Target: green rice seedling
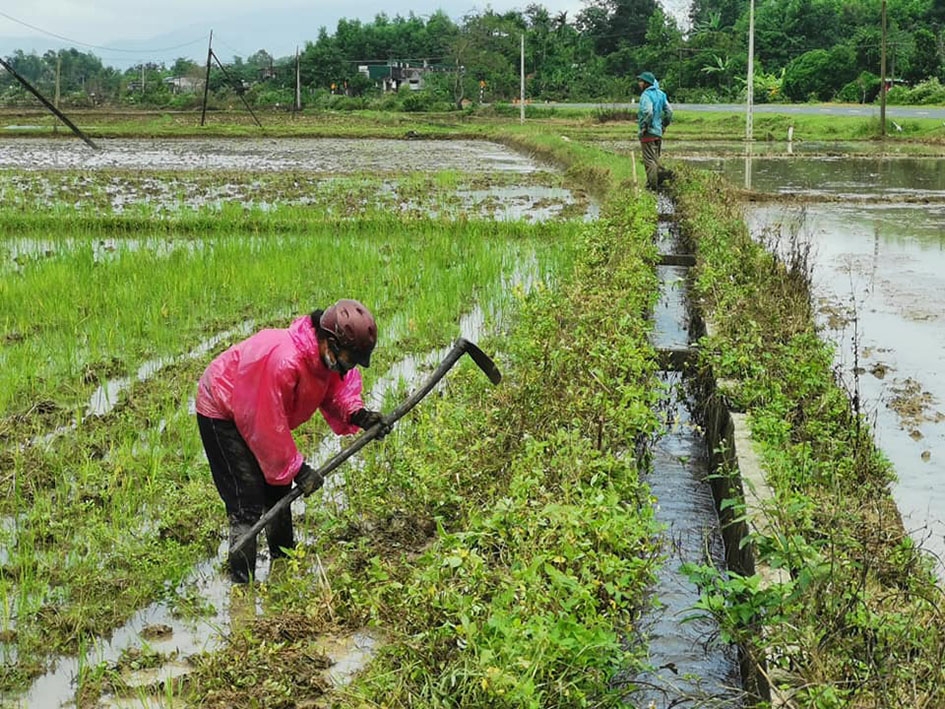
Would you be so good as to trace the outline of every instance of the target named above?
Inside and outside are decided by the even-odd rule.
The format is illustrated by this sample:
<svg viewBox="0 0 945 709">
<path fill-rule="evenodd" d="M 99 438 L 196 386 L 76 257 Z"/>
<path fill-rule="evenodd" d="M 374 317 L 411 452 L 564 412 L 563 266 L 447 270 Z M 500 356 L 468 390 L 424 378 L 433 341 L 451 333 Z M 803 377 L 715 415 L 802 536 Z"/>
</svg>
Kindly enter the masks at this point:
<svg viewBox="0 0 945 709">
<path fill-rule="evenodd" d="M 375 304 L 379 319 L 390 318 L 390 335 L 367 379 L 400 351 L 424 351 L 457 337 L 459 320 L 477 301 L 494 310 L 501 308 L 495 295 L 483 291 L 483 284 L 500 284 L 524 261 L 533 262 L 541 273 L 555 260 L 554 229 L 509 224 L 420 222 L 405 226 L 390 219 L 363 223 L 342 222 L 313 228 L 303 236 L 280 228 L 271 236 L 210 234 L 198 248 L 162 252 L 148 242 L 161 243 L 160 232 L 114 240 L 116 246 L 96 261 L 97 232 L 89 230 L 77 249 L 24 272 L 18 291 L 24 298 L 45 288 L 75 297 L 70 308 L 49 299 L 43 315 L 70 335 L 33 338 L 33 346 L 47 348 L 47 366 L 59 376 L 44 372 L 42 396 L 83 401 L 89 390 L 111 375 L 126 373 L 145 358 L 168 355 L 172 360 L 155 377 L 130 383 L 125 401 L 103 415 L 80 419 L 76 429 L 45 447 L 27 450 L 29 505 L 22 496 L 4 497 L 41 545 L 22 548 L 20 583 L 31 573 L 38 582 L 25 588 L 17 611 L 23 622 L 22 665 L 44 656 L 40 637 L 64 650 L 77 650 L 79 641 L 112 628 L 133 611 L 162 596 L 168 583 L 176 586 L 194 563 L 217 550 L 220 526 L 211 510 L 217 503 L 191 420 L 184 406 L 208 357 L 178 359 L 183 346 L 254 315 L 257 323 L 285 324 L 295 313 L 302 312 L 357 282 L 359 296 Z M 317 292 L 308 285 L 312 269 L 323 251 L 338 264 Z M 94 351 L 110 364 L 85 382 L 79 363 L 94 361 Z M 17 343 L 5 356 L 13 358 L 25 343 Z M 10 318 L 23 314 L 11 300 Z M 133 317 L 116 303 L 130 303 Z M 52 356 L 56 345 L 65 356 Z"/>
</svg>

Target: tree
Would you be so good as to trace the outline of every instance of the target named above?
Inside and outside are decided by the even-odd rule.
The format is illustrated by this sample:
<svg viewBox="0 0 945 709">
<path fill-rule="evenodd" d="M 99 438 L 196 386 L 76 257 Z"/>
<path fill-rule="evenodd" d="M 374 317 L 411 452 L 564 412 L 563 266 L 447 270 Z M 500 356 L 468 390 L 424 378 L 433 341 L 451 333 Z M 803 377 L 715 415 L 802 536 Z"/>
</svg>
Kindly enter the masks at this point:
<svg viewBox="0 0 945 709">
<path fill-rule="evenodd" d="M 172 65 L 171 70 L 171 74 L 176 77 L 193 76 L 204 69 L 195 62 L 185 57 L 178 57 Z"/>
<path fill-rule="evenodd" d="M 307 85 L 326 89 L 333 84 L 340 84 L 347 75 L 348 65 L 334 37 L 329 35 L 325 27 L 321 27 L 316 43 L 307 43 L 300 57 L 300 69 L 302 82 Z"/>
<path fill-rule="evenodd" d="M 693 0 L 689 13 L 690 22 L 693 28 L 711 26 L 716 31 L 733 27 L 738 19 L 747 10 L 747 0 Z"/>
<path fill-rule="evenodd" d="M 638 69 L 632 73 L 636 75 L 640 70 L 651 70 L 659 79 L 662 85 L 679 87 L 681 73 L 679 60 L 684 43 L 682 33 L 675 19 L 664 12 L 660 7 L 649 18 L 644 46 L 637 52 Z"/>
<path fill-rule="evenodd" d="M 593 41 L 598 54 L 605 56 L 619 50 L 622 46 L 639 47 L 645 43 L 645 37 L 650 17 L 658 8 L 657 0 L 586 0 L 588 5 L 578 16 L 578 26 L 581 31 L 587 33 Z"/>
<path fill-rule="evenodd" d="M 844 45 L 837 45 L 832 51 L 817 49 L 805 53 L 790 62 L 786 67 L 783 83 L 783 90 L 790 99 L 797 101 L 805 101 L 812 97 L 822 101 L 827 101 L 855 76 L 855 57 L 851 47 Z"/>
<path fill-rule="evenodd" d="M 906 77 L 909 81 L 917 83 L 925 79 L 937 76 L 942 65 L 938 41 L 935 35 L 929 30 L 925 28 L 919 28 L 913 35 L 915 49 L 909 72 Z"/>
</svg>

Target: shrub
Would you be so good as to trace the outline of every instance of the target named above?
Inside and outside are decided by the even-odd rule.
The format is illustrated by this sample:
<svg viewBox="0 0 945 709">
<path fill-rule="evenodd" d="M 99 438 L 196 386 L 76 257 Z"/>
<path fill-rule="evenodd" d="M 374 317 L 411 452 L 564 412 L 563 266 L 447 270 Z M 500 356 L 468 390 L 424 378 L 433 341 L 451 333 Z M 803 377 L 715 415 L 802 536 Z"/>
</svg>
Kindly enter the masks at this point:
<svg viewBox="0 0 945 709">
<path fill-rule="evenodd" d="M 793 60 L 786 66 L 783 82 L 784 93 L 793 100 L 800 101 L 811 99 L 823 101 L 829 101 L 839 89 L 853 77 L 854 54 L 848 47 L 841 45 L 829 50 L 817 49 L 806 52 Z"/>
<path fill-rule="evenodd" d="M 880 78 L 870 72 L 863 71 L 857 79 L 846 84 L 838 93 L 836 97 L 838 101 L 853 103 L 870 103 L 874 101 L 878 94 L 880 89 Z"/>
<path fill-rule="evenodd" d="M 436 103 L 436 98 L 430 93 L 426 91 L 408 90 L 404 93 L 401 101 L 402 109 L 406 112 L 424 112 L 433 110 Z"/>
<path fill-rule="evenodd" d="M 908 91 L 907 99 L 908 103 L 918 105 L 941 104 L 945 104 L 945 87 L 939 81 L 936 76 L 926 81 L 922 82 Z"/>
<path fill-rule="evenodd" d="M 904 86 L 895 86 L 887 91 L 886 98 L 887 103 L 897 105 L 910 104 L 909 96 L 910 90 Z"/>
</svg>

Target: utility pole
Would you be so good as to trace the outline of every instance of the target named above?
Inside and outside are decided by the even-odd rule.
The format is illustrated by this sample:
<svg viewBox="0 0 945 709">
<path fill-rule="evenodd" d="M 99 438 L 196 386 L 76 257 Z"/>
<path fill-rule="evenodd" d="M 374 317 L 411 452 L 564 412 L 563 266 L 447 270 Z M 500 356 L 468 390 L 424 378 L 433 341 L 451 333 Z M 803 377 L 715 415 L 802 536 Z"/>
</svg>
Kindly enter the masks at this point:
<svg viewBox="0 0 945 709">
<path fill-rule="evenodd" d="M 0 55 L 0 66 L 7 70 L 23 87 L 36 97 L 43 105 L 55 115 L 91 148 L 98 150 L 98 146 L 87 136 L 66 116 L 23 77 L 17 72 L 13 66 L 6 61 Z"/>
<path fill-rule="evenodd" d="M 886 71 L 886 52 L 887 30 L 886 5 L 886 0 L 882 0 L 881 7 L 881 60 L 880 123 L 881 123 L 880 132 L 882 138 L 886 138 L 886 97 L 887 91 L 886 86 L 887 82 Z"/>
<path fill-rule="evenodd" d="M 205 83 L 201 121 L 200 125 L 204 127 L 208 96 L 210 73 L 211 63 L 213 54 L 212 49 L 212 38 L 213 32 L 211 29 L 210 33 L 208 47 L 207 63 L 205 77 Z"/>
<path fill-rule="evenodd" d="M 61 52 L 57 54 L 57 60 L 56 75 L 55 88 L 54 105 L 58 110 L 60 103 L 60 94 L 61 72 Z M 54 129 L 54 133 L 58 133 L 58 123 L 54 122 L 53 127 Z"/>
<path fill-rule="evenodd" d="M 521 35 L 520 52 L 520 123 L 524 125 L 525 117 L 525 80 L 524 57 L 524 46 L 525 36 L 523 32 Z"/>
<path fill-rule="evenodd" d="M 298 46 L 297 45 L 296 58 L 296 109 L 299 113 L 301 110 L 301 100 L 300 77 L 300 55 Z"/>
<path fill-rule="evenodd" d="M 754 44 L 754 0 L 750 0 L 749 21 L 749 36 L 748 53 L 747 76 L 747 101 L 746 124 L 746 140 L 750 143 L 753 139 L 753 100 L 754 82 L 753 78 L 754 70 L 753 66 Z"/>
</svg>

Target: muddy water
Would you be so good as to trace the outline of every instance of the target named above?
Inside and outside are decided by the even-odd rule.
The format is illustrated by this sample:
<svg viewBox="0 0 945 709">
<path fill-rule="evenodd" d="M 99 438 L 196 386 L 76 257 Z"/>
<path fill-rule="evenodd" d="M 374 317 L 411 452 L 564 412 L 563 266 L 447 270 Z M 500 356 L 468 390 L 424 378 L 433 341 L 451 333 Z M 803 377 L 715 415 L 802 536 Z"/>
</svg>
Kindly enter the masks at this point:
<svg viewBox="0 0 945 709">
<path fill-rule="evenodd" d="M 945 462 L 945 204 L 945 158 L 858 158 L 792 159 L 751 160 L 752 188 L 763 192 L 839 196 L 840 202 L 789 207 L 769 205 L 748 208 L 747 217 L 754 234 L 777 229 L 783 246 L 795 235 L 811 245 L 815 301 L 824 333 L 837 347 L 837 365 L 850 392 L 859 390 L 863 410 L 873 425 L 877 442 L 892 464 L 899 479 L 892 489 L 906 525 L 915 540 L 939 559 L 939 574 L 945 576 L 945 491 L 938 481 Z M 711 158 L 699 163 L 716 168 L 742 187 L 746 162 L 741 158 Z M 844 204 L 843 197 L 868 199 Z M 929 204 L 914 203 L 927 197 Z"/>
<path fill-rule="evenodd" d="M 534 161 L 503 146 L 484 141 L 450 140 L 232 138 L 189 139 L 106 139 L 97 141 L 101 150 L 95 151 L 79 141 L 47 139 L 0 139 L 0 168 L 16 168 L 22 170 L 53 169 L 117 169 L 186 171 L 191 170 L 230 170 L 248 172 L 303 170 L 332 174 L 358 172 L 389 172 L 454 170 L 468 172 L 487 172 L 496 171 L 529 173 L 540 169 Z"/>
<path fill-rule="evenodd" d="M 720 172 L 736 187 L 775 194 L 844 197 L 848 198 L 879 197 L 887 201 L 899 198 L 920 198 L 945 199 L 945 160 L 941 157 L 912 157 L 890 156 L 864 157 L 853 159 L 841 156 L 822 156 L 815 159 L 801 156 L 754 156 L 749 158 L 729 156 L 689 156 L 681 159 L 699 168 Z"/>
<path fill-rule="evenodd" d="M 63 207 L 83 211 L 163 215 L 198 209 L 221 210 L 226 204 L 271 211 L 287 206 L 313 207 L 333 216 L 350 218 L 377 211 L 397 214 L 538 221 L 569 217 L 595 218 L 597 208 L 585 194 L 560 186 L 560 178 L 529 159 L 500 145 L 482 141 L 297 139 L 131 140 L 104 141 L 101 153 L 73 141 L 0 139 L 0 200 L 8 207 L 24 210 Z M 419 186 L 405 176 L 445 171 L 457 173 L 456 184 Z"/>
<path fill-rule="evenodd" d="M 701 594 L 681 569 L 685 563 L 706 564 L 725 570 L 725 551 L 713 494 L 708 481 L 708 453 L 703 431 L 690 417 L 691 402 L 687 398 L 681 373 L 665 372 L 661 376 L 665 391 L 659 410 L 666 429 L 653 448 L 652 469 L 646 480 L 657 500 L 656 519 L 663 524 L 662 549 L 665 559 L 652 592 L 657 602 L 645 612 L 640 628 L 647 639 L 651 671 L 634 679 L 637 689 L 629 698 L 637 706 L 661 709 L 678 706 L 743 707 L 743 693 L 736 648 L 718 641 L 718 624 L 712 618 L 693 610 Z M 686 267 L 659 266 L 660 298 L 654 309 L 654 329 L 650 339 L 656 348 L 685 349 L 690 345 L 690 309 Z M 678 254 L 680 247 L 669 216 L 661 218 L 656 237 L 661 253 Z M 660 212 L 669 212 L 672 205 L 661 202 Z"/>
<path fill-rule="evenodd" d="M 707 451 L 703 432 L 690 418 L 681 375 L 674 373 L 664 373 L 666 396 L 664 400 L 666 432 L 654 447 L 652 469 L 647 481 L 657 500 L 657 518 L 666 525 L 663 537 L 663 553 L 666 557 L 653 592 L 660 605 L 646 614 L 641 628 L 648 638 L 652 671 L 637 680 L 643 687 L 631 697 L 637 705 L 657 709 L 682 706 L 742 707 L 742 694 L 736 647 L 718 641 L 718 624 L 712 619 L 692 609 L 699 598 L 699 591 L 682 571 L 683 563 L 708 564 L 725 569 L 725 554 L 713 495 L 707 480 L 708 470 Z"/>
<path fill-rule="evenodd" d="M 893 491 L 908 531 L 939 559 L 945 558 L 945 487 L 941 483 L 945 462 L 945 206 L 837 204 L 809 204 L 803 209 L 778 206 L 752 207 L 746 214 L 754 233 L 779 228 L 784 235 L 795 233 L 812 245 L 814 296 L 825 335 L 838 346 L 837 360 L 848 389 L 858 388 L 864 411 L 872 422 L 877 442 L 899 475 Z M 939 571 L 945 577 L 945 566 L 940 564 Z"/>
</svg>

